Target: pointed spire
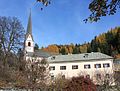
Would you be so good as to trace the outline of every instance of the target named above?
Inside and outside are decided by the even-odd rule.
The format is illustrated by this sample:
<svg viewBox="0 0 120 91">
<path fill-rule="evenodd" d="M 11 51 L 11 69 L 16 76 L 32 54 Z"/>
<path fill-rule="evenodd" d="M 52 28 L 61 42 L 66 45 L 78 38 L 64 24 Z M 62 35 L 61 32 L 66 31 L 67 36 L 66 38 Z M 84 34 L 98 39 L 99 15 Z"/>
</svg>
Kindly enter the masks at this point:
<svg viewBox="0 0 120 91">
<path fill-rule="evenodd" d="M 32 36 L 32 23 L 31 14 L 31 10 L 30 8 L 29 20 L 28 21 L 27 30 L 27 34 L 31 34 Z"/>
</svg>

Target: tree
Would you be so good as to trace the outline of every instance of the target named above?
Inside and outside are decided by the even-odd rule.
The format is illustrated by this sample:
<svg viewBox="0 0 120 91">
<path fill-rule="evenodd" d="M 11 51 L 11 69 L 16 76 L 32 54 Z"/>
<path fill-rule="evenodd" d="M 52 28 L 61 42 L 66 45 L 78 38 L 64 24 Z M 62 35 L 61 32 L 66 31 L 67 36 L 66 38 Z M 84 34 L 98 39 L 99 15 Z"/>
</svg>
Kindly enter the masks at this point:
<svg viewBox="0 0 120 91">
<path fill-rule="evenodd" d="M 120 54 L 120 28 L 118 28 L 118 31 L 116 36 L 117 46 L 118 51 Z"/>
<path fill-rule="evenodd" d="M 97 90 L 100 91 L 120 91 L 117 89 L 120 89 L 119 86 L 120 84 L 118 82 L 119 78 L 119 74 L 109 72 L 113 70 L 106 69 L 103 71 L 98 71 L 94 72 L 97 74 L 95 74 L 95 78 L 96 82 L 95 80 L 97 86 Z M 116 85 L 116 83 L 117 83 L 117 84 Z"/>
<path fill-rule="evenodd" d="M 120 0 L 92 0 L 90 4 L 89 5 L 88 9 L 89 9 L 91 13 L 88 18 L 84 20 L 85 22 L 89 21 L 94 22 L 96 22 L 101 19 L 101 17 L 110 15 L 114 15 L 117 11 L 118 8 L 120 8 Z M 48 6 L 50 4 L 51 0 L 36 0 L 36 1 L 41 3 L 46 6 Z M 42 8 L 41 9 L 42 11 Z"/>
<path fill-rule="evenodd" d="M 65 47 L 62 47 L 62 49 L 60 51 L 61 54 L 63 55 L 67 54 L 66 53 Z"/>
<path fill-rule="evenodd" d="M 46 6 L 48 6 L 50 4 L 50 0 L 36 0 L 36 1 L 41 3 Z"/>
<path fill-rule="evenodd" d="M 80 52 L 80 48 L 75 46 L 75 48 L 73 48 L 73 50 L 72 54 L 79 54 Z"/>
<path fill-rule="evenodd" d="M 29 59 L 27 60 L 26 69 L 26 75 L 28 79 L 28 87 L 32 87 L 30 88 L 34 90 L 39 88 L 43 88 L 49 83 L 48 79 L 49 81 L 49 75 L 48 62 L 44 59 L 41 60 L 35 57 L 31 58 L 33 59 Z"/>
<path fill-rule="evenodd" d="M 97 46 L 96 35 L 95 37 L 91 42 L 91 48 L 93 52 L 97 52 L 98 44 Z"/>
<path fill-rule="evenodd" d="M 35 43 L 34 50 L 39 50 L 39 47 L 37 43 Z"/>
<path fill-rule="evenodd" d="M 65 87 L 64 89 L 63 87 L 63 91 L 96 91 L 96 85 L 88 78 L 84 78 L 84 76 L 79 76 L 81 77 L 74 77 L 70 80 L 69 81 Z"/>
<path fill-rule="evenodd" d="M 3 53 L 2 58 L 3 62 L 4 60 L 4 66 L 7 62 L 7 57 L 8 57 L 10 53 L 15 53 L 17 52 L 19 48 L 23 46 L 24 36 L 24 29 L 20 21 L 15 17 L 0 17 L 0 39 L 1 49 Z"/>
<path fill-rule="evenodd" d="M 67 78 L 66 80 L 64 76 L 61 72 L 61 74 L 59 74 L 53 79 L 52 80 L 52 81 L 49 87 L 51 90 L 49 91 L 53 90 L 52 91 L 54 90 L 55 91 L 64 91 L 63 88 L 65 88 L 65 87 L 69 80 Z"/>
<path fill-rule="evenodd" d="M 89 9 L 91 13 L 89 17 L 83 21 L 85 21 L 85 22 L 89 21 L 94 22 L 95 21 L 96 22 L 101 19 L 101 17 L 110 15 L 114 15 L 116 12 L 119 7 L 120 9 L 120 0 L 93 0 L 89 5 Z"/>
</svg>

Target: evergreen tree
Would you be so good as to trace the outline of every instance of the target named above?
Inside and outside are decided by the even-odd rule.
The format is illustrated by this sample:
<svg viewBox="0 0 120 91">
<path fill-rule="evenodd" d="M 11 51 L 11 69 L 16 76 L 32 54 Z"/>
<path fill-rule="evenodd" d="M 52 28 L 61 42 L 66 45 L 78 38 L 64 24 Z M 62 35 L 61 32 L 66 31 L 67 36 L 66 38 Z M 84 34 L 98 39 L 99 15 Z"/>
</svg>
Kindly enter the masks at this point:
<svg viewBox="0 0 120 91">
<path fill-rule="evenodd" d="M 61 54 L 64 55 L 66 54 L 65 48 L 63 46 L 62 49 L 60 51 Z"/>
<path fill-rule="evenodd" d="M 72 54 L 79 54 L 80 52 L 79 47 L 74 46 L 76 47 L 72 49 L 74 50 L 73 51 Z"/>
<path fill-rule="evenodd" d="M 39 47 L 37 43 L 35 43 L 34 50 L 39 50 Z"/>
<path fill-rule="evenodd" d="M 116 35 L 117 39 L 116 37 L 117 45 L 117 49 L 120 54 L 120 28 L 119 28 Z"/>
</svg>

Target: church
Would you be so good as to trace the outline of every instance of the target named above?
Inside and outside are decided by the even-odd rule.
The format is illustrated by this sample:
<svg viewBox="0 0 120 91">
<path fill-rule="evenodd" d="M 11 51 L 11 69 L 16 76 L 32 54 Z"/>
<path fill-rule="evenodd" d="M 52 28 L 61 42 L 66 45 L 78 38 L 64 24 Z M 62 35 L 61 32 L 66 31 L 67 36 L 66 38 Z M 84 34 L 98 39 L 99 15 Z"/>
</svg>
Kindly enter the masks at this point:
<svg viewBox="0 0 120 91">
<path fill-rule="evenodd" d="M 113 57 L 107 55 L 99 52 L 86 53 L 78 54 L 59 55 L 53 55 L 49 53 L 39 50 L 40 51 L 35 51 L 34 48 L 34 39 L 32 33 L 32 26 L 31 13 L 30 13 L 28 21 L 27 29 L 25 37 L 25 43 L 24 47 L 25 59 L 31 59 L 31 61 L 33 56 L 34 58 L 34 54 L 38 59 L 42 59 L 44 58 L 48 61 L 49 65 L 49 73 L 52 81 L 60 75 L 63 77 L 61 78 L 68 78 L 68 79 L 72 77 L 79 76 L 81 75 L 89 78 L 93 80 L 95 82 L 93 83 L 98 83 L 97 81 L 99 78 L 102 82 L 103 79 L 106 79 L 112 77 L 114 65 L 113 64 Z"/>
</svg>

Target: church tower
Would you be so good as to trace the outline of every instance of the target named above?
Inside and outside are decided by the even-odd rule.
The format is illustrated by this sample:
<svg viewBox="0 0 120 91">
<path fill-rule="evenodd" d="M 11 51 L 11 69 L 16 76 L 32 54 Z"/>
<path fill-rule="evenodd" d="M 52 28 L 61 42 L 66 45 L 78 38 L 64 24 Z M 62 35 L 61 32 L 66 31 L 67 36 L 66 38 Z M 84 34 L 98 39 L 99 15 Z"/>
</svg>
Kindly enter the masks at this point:
<svg viewBox="0 0 120 91">
<path fill-rule="evenodd" d="M 28 53 L 33 53 L 34 51 L 34 42 L 32 34 L 32 24 L 31 15 L 31 11 L 30 13 L 28 21 L 27 30 L 25 37 L 25 52 Z"/>
</svg>

